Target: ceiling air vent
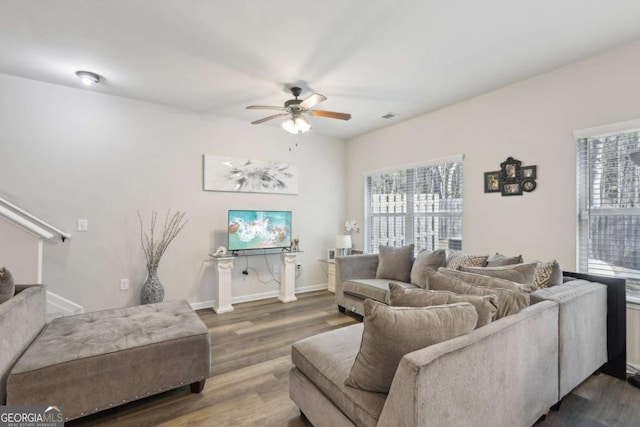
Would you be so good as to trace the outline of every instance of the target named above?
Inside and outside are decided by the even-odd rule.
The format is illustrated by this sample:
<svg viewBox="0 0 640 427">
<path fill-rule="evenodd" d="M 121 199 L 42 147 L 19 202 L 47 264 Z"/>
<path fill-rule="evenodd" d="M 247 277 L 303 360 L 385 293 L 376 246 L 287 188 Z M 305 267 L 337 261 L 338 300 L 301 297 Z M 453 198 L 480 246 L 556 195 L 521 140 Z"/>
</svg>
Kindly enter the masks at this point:
<svg viewBox="0 0 640 427">
<path fill-rule="evenodd" d="M 381 117 L 381 118 L 386 119 L 390 119 L 396 116 L 397 115 L 392 113 L 388 113 L 382 116 Z"/>
</svg>

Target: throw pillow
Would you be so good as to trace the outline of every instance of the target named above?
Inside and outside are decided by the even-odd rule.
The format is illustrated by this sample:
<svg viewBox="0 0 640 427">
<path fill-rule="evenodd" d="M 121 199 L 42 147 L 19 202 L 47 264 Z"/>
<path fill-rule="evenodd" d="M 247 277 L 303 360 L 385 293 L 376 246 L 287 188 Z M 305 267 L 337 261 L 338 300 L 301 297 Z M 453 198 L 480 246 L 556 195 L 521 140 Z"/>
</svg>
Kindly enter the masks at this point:
<svg viewBox="0 0 640 427">
<path fill-rule="evenodd" d="M 441 249 L 431 252 L 423 248 L 418 254 L 412 266 L 410 275 L 411 283 L 422 288 L 426 288 L 426 269 L 431 268 L 435 270 L 446 265 L 446 250 Z"/>
<path fill-rule="evenodd" d="M 497 295 L 499 299 L 498 310 L 496 316 L 496 320 L 501 318 L 518 312 L 530 304 L 530 299 L 527 293 L 506 289 L 482 287 L 472 285 L 457 278 L 448 276 L 438 272 L 431 270 L 427 272 L 428 288 L 432 290 L 444 290 L 453 292 L 459 294 L 482 295 Z"/>
<path fill-rule="evenodd" d="M 540 289 L 562 284 L 563 283 L 562 272 L 558 262 L 555 260 L 547 262 L 537 262 L 535 273 L 535 277 L 533 281 L 533 285 L 535 289 Z"/>
<path fill-rule="evenodd" d="M 484 267 L 488 258 L 488 255 L 473 255 L 457 252 L 450 255 L 447 260 L 446 268 L 455 269 L 459 269 L 460 266 L 475 267 Z"/>
<path fill-rule="evenodd" d="M 512 281 L 487 275 L 478 274 L 464 271 L 441 268 L 438 272 L 461 280 L 472 285 L 482 287 L 507 289 L 519 292 L 524 292 L 528 293 L 533 291 L 533 285 L 520 284 Z"/>
<path fill-rule="evenodd" d="M 414 257 L 414 243 L 403 247 L 379 246 L 379 261 L 376 276 L 377 279 L 384 279 L 395 280 L 405 282 L 410 282 L 411 270 Z"/>
<path fill-rule="evenodd" d="M 497 253 L 488 260 L 486 266 L 489 267 L 494 267 L 510 265 L 523 263 L 522 255 L 519 255 L 511 257 L 507 257 L 499 253 Z"/>
<path fill-rule="evenodd" d="M 462 302 L 467 302 L 473 305 L 478 315 L 478 320 L 476 328 L 483 326 L 491 322 L 495 316 L 498 306 L 498 297 L 495 295 L 487 295 L 483 296 L 473 295 L 458 295 L 454 293 L 446 291 L 434 291 L 418 289 L 408 289 L 398 284 L 390 283 L 389 286 L 388 301 L 391 306 L 412 307 L 421 307 L 450 304 Z"/>
<path fill-rule="evenodd" d="M 497 267 L 472 267 L 460 266 L 459 271 L 468 272 L 482 275 L 504 279 L 513 282 L 530 285 L 533 284 L 536 274 L 536 268 L 537 264 L 533 263 L 529 264 L 520 264 Z"/>
<path fill-rule="evenodd" d="M 8 300 L 14 296 L 15 292 L 15 283 L 12 275 L 10 271 L 3 266 L 0 270 L 0 304 Z"/>
<path fill-rule="evenodd" d="M 345 383 L 348 386 L 375 392 L 388 393 L 398 365 L 404 355 L 422 348 L 466 334 L 473 330 L 477 322 L 477 314 L 475 309 L 470 303 L 458 303 L 449 305 L 413 308 L 405 307 L 392 307 L 367 299 L 364 303 L 364 327 L 360 349 Z"/>
</svg>

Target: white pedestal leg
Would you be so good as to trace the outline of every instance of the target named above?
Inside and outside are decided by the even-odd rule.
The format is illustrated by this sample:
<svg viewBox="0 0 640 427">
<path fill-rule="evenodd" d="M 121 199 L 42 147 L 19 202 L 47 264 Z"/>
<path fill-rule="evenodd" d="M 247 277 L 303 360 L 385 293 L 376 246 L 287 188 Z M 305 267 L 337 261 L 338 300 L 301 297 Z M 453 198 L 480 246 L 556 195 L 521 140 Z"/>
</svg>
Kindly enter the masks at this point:
<svg viewBox="0 0 640 427">
<path fill-rule="evenodd" d="M 295 281 L 296 259 L 296 253 L 284 253 L 280 255 L 280 270 L 281 274 L 280 293 L 279 300 L 285 303 L 296 301 L 297 299 L 295 295 Z"/>
<path fill-rule="evenodd" d="M 213 307 L 213 311 L 219 314 L 233 311 L 234 309 L 231 303 L 231 291 L 232 279 L 233 257 L 217 257 L 215 259 L 217 263 L 217 277 L 218 281 L 217 296 Z"/>
</svg>

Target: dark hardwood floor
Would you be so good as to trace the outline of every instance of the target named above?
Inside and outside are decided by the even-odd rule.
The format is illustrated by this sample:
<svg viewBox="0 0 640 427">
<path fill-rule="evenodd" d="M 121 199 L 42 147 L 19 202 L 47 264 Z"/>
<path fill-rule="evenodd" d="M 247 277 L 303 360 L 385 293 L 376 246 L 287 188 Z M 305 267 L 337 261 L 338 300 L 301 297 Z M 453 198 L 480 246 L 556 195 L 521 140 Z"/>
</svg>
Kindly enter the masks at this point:
<svg viewBox="0 0 640 427">
<path fill-rule="evenodd" d="M 212 377 L 208 379 L 202 394 L 192 394 L 187 386 L 67 423 L 70 427 L 79 426 L 268 426 L 309 427 L 309 423 L 302 417 L 288 394 L 288 372 L 291 365 L 290 348 L 292 343 L 302 338 L 355 323 L 358 319 L 338 312 L 331 293 L 324 291 L 298 295 L 299 301 L 285 304 L 273 299 L 235 305 L 235 312 L 218 315 L 209 310 L 199 310 L 198 314 L 209 328 L 212 339 Z M 591 377 L 565 398 L 559 411 L 552 411 L 538 426 L 544 427 L 573 426 L 640 426 L 640 391 L 627 383 L 603 374 Z M 109 386 L 97 383 L 97 387 Z"/>
</svg>

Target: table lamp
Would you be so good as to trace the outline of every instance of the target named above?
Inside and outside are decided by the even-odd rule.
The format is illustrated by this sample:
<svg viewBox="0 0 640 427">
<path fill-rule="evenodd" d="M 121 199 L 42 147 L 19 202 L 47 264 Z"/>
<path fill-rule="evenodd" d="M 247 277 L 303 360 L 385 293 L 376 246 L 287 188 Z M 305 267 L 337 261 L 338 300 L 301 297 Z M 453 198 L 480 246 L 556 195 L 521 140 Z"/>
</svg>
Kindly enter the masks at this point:
<svg viewBox="0 0 640 427">
<path fill-rule="evenodd" d="M 338 235 L 336 241 L 336 247 L 337 251 L 336 252 L 337 256 L 345 256 L 349 255 L 352 246 L 351 235 Z"/>
</svg>

